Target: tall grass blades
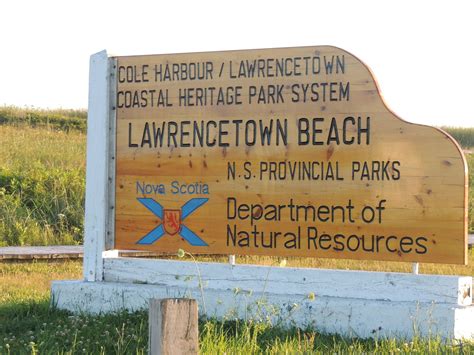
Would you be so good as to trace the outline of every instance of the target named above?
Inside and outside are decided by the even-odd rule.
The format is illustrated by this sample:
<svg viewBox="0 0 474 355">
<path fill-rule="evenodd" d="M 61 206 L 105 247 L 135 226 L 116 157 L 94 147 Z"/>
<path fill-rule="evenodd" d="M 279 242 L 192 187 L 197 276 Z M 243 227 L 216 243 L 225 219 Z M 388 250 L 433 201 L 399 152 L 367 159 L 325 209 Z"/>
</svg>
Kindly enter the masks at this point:
<svg viewBox="0 0 474 355">
<path fill-rule="evenodd" d="M 85 180 L 85 138 L 83 134 L 76 132 L 69 133 L 34 129 L 27 127 L 0 126 L 0 149 L 2 153 L 0 159 L 0 245 L 35 245 L 74 244 L 81 243 L 83 238 L 83 228 Z"/>
</svg>

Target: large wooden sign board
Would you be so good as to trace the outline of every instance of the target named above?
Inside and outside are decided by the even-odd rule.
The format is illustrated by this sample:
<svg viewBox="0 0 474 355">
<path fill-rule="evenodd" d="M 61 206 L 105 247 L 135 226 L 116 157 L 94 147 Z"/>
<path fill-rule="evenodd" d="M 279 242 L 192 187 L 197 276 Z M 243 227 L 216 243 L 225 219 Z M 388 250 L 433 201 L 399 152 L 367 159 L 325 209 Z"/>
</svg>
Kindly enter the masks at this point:
<svg viewBox="0 0 474 355">
<path fill-rule="evenodd" d="M 115 248 L 151 250 L 175 253 L 180 248 L 193 253 L 246 254 L 453 263 L 467 263 L 467 166 L 460 147 L 444 132 L 435 128 L 405 122 L 388 109 L 368 68 L 356 57 L 338 48 L 325 46 L 224 52 L 116 57 L 116 137 Z"/>
</svg>

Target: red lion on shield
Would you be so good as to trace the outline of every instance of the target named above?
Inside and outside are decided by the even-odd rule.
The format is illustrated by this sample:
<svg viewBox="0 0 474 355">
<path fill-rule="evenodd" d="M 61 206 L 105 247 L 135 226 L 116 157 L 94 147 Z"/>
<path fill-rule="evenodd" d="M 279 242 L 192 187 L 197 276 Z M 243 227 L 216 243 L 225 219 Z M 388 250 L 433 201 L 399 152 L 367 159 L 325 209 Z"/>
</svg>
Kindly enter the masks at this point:
<svg viewBox="0 0 474 355">
<path fill-rule="evenodd" d="M 181 227 L 181 210 L 175 209 L 164 209 L 163 213 L 164 215 L 163 222 L 165 232 L 170 235 L 174 235 L 176 234 L 180 231 Z"/>
</svg>

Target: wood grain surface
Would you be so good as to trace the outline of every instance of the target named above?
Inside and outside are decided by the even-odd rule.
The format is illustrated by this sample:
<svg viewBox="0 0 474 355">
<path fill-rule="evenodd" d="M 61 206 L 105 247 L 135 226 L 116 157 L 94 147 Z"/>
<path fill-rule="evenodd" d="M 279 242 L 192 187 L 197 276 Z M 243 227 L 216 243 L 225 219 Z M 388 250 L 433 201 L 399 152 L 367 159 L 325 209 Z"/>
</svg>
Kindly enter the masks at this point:
<svg viewBox="0 0 474 355">
<path fill-rule="evenodd" d="M 149 299 L 149 355 L 197 355 L 199 352 L 198 313 L 198 305 L 195 299 L 177 298 L 171 299 Z"/>
<path fill-rule="evenodd" d="M 338 47 L 307 47 L 200 53 L 117 57 L 116 138 L 116 173 L 115 248 L 153 250 L 174 253 L 179 249 L 194 253 L 243 254 L 407 261 L 463 264 L 467 262 L 467 167 L 462 151 L 452 138 L 437 128 L 408 123 L 395 115 L 384 103 L 372 73 L 358 58 Z M 161 213 L 152 212 L 146 205 L 151 199 L 161 207 Z M 157 233 L 161 224 L 164 231 Z"/>
</svg>

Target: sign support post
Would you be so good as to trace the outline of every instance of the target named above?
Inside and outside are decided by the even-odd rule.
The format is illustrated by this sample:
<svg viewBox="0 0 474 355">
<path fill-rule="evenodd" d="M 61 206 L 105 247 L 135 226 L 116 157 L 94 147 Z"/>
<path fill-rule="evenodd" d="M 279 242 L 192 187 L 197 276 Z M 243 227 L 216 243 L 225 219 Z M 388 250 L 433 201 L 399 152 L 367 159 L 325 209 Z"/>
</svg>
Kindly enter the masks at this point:
<svg viewBox="0 0 474 355">
<path fill-rule="evenodd" d="M 412 266 L 412 272 L 414 275 L 418 275 L 419 273 L 419 263 L 413 263 Z"/>
<path fill-rule="evenodd" d="M 85 281 L 103 281 L 103 265 L 102 252 L 106 250 L 105 242 L 108 228 L 109 188 L 109 163 L 108 159 L 110 154 L 109 141 L 109 113 L 110 107 L 109 60 L 106 50 L 90 56 L 89 99 L 87 137 L 87 150 L 85 227 L 84 250 L 84 263 L 83 272 Z"/>
</svg>

